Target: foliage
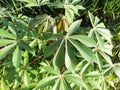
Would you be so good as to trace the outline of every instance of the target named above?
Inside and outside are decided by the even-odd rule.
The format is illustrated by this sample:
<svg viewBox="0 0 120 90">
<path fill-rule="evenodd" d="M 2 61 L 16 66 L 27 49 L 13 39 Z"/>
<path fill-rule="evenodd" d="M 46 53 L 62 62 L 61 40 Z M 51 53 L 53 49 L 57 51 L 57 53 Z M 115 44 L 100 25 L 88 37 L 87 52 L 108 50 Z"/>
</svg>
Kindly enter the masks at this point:
<svg viewBox="0 0 120 90">
<path fill-rule="evenodd" d="M 9 1 L 4 0 L 0 1 L 1 5 L 0 10 L 0 45 L 0 90 L 12 90 L 10 89 L 17 90 L 109 90 L 111 89 L 116 90 L 120 90 L 120 62 L 119 64 L 120 56 L 120 48 L 119 27 L 115 28 L 116 30 L 112 31 L 119 34 L 115 36 L 112 35 L 110 31 L 105 25 L 108 25 L 107 27 L 112 29 L 108 22 L 102 22 L 99 17 L 93 15 L 95 9 L 101 4 L 99 0 L 96 1 L 92 0 L 92 4 L 85 6 L 91 1 L 83 0 L 13 0 Z M 107 12 L 111 11 L 116 13 L 118 11 L 116 7 L 114 8 L 109 6 L 115 2 L 111 0 L 110 3 L 106 0 L 105 0 L 103 6 L 104 4 L 103 12 L 105 12 L 105 17 L 101 17 L 106 19 Z M 5 4 L 14 6 L 7 8 Z M 82 19 L 83 15 L 87 16 Z M 38 12 L 35 10 L 39 8 Z M 26 11 L 30 11 L 27 14 Z M 102 14 L 96 14 L 99 16 Z M 116 2 L 115 4 L 119 6 Z M 36 17 L 36 12 L 38 15 Z M 31 15 L 27 15 L 31 13 Z M 84 12 L 83 14 L 80 12 Z M 83 19 L 86 18 L 87 20 Z"/>
</svg>

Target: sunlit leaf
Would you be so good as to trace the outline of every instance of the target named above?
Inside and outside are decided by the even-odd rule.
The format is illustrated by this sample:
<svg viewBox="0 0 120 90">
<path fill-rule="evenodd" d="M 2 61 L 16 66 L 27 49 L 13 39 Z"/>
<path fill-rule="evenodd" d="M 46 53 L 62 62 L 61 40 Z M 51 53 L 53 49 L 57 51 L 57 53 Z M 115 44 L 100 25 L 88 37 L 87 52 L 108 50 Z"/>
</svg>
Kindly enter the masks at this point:
<svg viewBox="0 0 120 90">
<path fill-rule="evenodd" d="M 60 74 L 59 70 L 55 70 L 54 68 L 47 66 L 42 67 L 48 72 L 52 74 Z"/>
<path fill-rule="evenodd" d="M 115 74 L 120 78 L 120 67 L 118 66 L 116 66 L 112 68 Z"/>
<path fill-rule="evenodd" d="M 76 63 L 76 59 L 72 50 L 70 46 L 68 41 L 66 41 L 65 44 L 66 48 L 65 55 L 65 66 L 71 71 L 73 71 Z"/>
<path fill-rule="evenodd" d="M 65 77 L 73 83 L 81 87 L 87 88 L 86 83 L 81 79 L 79 79 L 81 78 L 76 75 L 70 74 L 69 75 L 65 75 Z"/>
<path fill-rule="evenodd" d="M 30 81 L 29 80 L 30 78 L 27 71 L 25 69 L 24 74 L 24 82 L 25 86 L 29 87 Z"/>
<path fill-rule="evenodd" d="M 36 86 L 34 89 L 34 90 L 38 90 L 36 89 L 47 87 L 45 86 L 49 85 L 55 81 L 56 78 L 57 80 L 58 76 L 49 76 L 51 77 L 46 77 L 41 80 L 40 81 Z"/>
<path fill-rule="evenodd" d="M 72 89 L 66 80 L 62 79 L 61 80 L 61 89 L 64 90 L 72 90 Z"/>
<path fill-rule="evenodd" d="M 70 26 L 67 32 L 68 37 L 70 35 L 77 30 L 78 30 L 81 23 L 81 20 L 76 20 L 78 21 L 73 22 Z"/>
<path fill-rule="evenodd" d="M 13 49 L 16 45 L 16 43 L 14 43 L 12 44 L 7 46 L 1 49 L 0 50 L 0 60 L 4 58 L 8 55 L 9 51 Z"/>
<path fill-rule="evenodd" d="M 89 16 L 92 26 L 93 28 L 94 26 L 94 17 L 92 13 L 88 12 Z"/>
<path fill-rule="evenodd" d="M 16 39 L 15 35 L 12 34 L 4 30 L 1 30 L 0 28 L 0 36 L 12 39 Z"/>
<path fill-rule="evenodd" d="M 14 43 L 15 41 L 14 40 L 4 39 L 0 39 L 0 47 L 10 44 Z"/>
<path fill-rule="evenodd" d="M 82 44 L 77 42 L 78 41 L 70 40 L 69 40 L 71 43 L 79 52 L 84 59 L 90 62 L 95 62 L 96 61 L 95 58 L 93 51 L 89 48 Z"/>
<path fill-rule="evenodd" d="M 13 56 L 12 60 L 13 64 L 16 68 L 18 68 L 21 62 L 22 58 L 21 53 L 21 51 L 18 45 L 13 53 Z"/>
<path fill-rule="evenodd" d="M 54 85 L 52 90 L 59 90 L 60 86 L 60 79 L 57 79 Z"/>
<path fill-rule="evenodd" d="M 108 63 L 112 66 L 113 64 L 111 59 L 110 56 L 109 56 L 103 52 L 99 51 L 99 52 L 102 56 L 107 62 Z"/>
<path fill-rule="evenodd" d="M 94 41 L 95 40 L 87 36 L 83 35 L 73 35 L 71 36 L 70 37 L 70 38 L 75 39 L 79 41 L 85 45 L 89 47 L 95 47 L 96 46 L 96 42 Z"/>
</svg>

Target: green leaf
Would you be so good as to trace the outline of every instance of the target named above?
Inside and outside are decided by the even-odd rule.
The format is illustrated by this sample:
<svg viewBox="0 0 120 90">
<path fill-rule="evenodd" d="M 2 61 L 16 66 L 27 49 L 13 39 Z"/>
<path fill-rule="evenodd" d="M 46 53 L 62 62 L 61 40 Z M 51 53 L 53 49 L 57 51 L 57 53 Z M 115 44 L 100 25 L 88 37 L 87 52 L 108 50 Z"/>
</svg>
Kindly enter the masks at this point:
<svg viewBox="0 0 120 90">
<path fill-rule="evenodd" d="M 108 63 L 112 66 L 113 66 L 112 60 L 111 60 L 110 56 L 109 56 L 103 52 L 99 51 L 99 52 L 106 61 Z"/>
<path fill-rule="evenodd" d="M 67 74 L 69 75 L 65 75 L 65 78 L 72 82 L 73 83 L 81 87 L 87 88 L 86 84 L 82 79 L 81 80 L 79 76 L 72 74 Z"/>
<path fill-rule="evenodd" d="M 68 83 L 65 79 L 61 79 L 61 90 L 72 90 L 72 87 L 71 89 L 70 84 L 68 84 Z"/>
<path fill-rule="evenodd" d="M 1 30 L 0 28 L 0 36 L 12 39 L 16 39 L 15 35 L 12 34 L 4 30 Z"/>
<path fill-rule="evenodd" d="M 10 50 L 12 50 L 16 45 L 16 43 L 14 43 L 12 44 L 7 46 L 1 49 L 0 50 L 0 60 L 1 60 L 7 56 Z"/>
<path fill-rule="evenodd" d="M 71 43 L 79 52 L 84 59 L 90 62 L 96 62 L 95 56 L 92 50 L 84 45 L 80 43 L 76 42 L 78 41 L 70 40 L 69 38 L 69 40 Z"/>
<path fill-rule="evenodd" d="M 67 8 L 65 8 L 65 15 L 71 23 L 73 22 L 74 14 L 74 13 L 71 9 Z"/>
<path fill-rule="evenodd" d="M 29 77 L 28 73 L 26 69 L 24 72 L 24 82 L 25 86 L 29 87 L 30 81 L 29 79 L 31 78 Z"/>
<path fill-rule="evenodd" d="M 104 41 L 96 31 L 95 33 L 99 46 L 100 49 L 103 49 L 104 45 Z"/>
<path fill-rule="evenodd" d="M 60 79 L 57 79 L 57 80 L 54 85 L 52 90 L 59 90 L 60 84 Z"/>
<path fill-rule="evenodd" d="M 14 66 L 17 68 L 18 68 L 21 61 L 22 60 L 21 51 L 19 48 L 19 47 L 18 45 L 13 53 L 12 61 Z"/>
<path fill-rule="evenodd" d="M 90 65 L 89 61 L 88 63 L 84 65 L 84 68 L 83 66 L 80 72 L 81 75 L 83 75 L 88 69 Z"/>
<path fill-rule="evenodd" d="M 60 74 L 59 70 L 55 70 L 54 68 L 47 66 L 42 67 L 48 72 L 52 74 Z"/>
<path fill-rule="evenodd" d="M 70 37 L 70 38 L 80 41 L 80 42 L 89 47 L 95 47 L 96 46 L 96 42 L 94 41 L 95 40 L 87 36 L 83 35 L 73 35 L 71 36 Z"/>
<path fill-rule="evenodd" d="M 71 34 L 77 30 L 78 30 L 82 20 L 78 20 L 74 22 L 73 22 L 70 26 L 67 32 L 67 36 L 71 35 Z"/>
<path fill-rule="evenodd" d="M 49 56 L 53 55 L 54 52 L 60 42 L 60 40 L 58 40 L 49 45 L 45 48 L 45 52 L 44 53 L 45 57 L 49 57 Z"/>
<path fill-rule="evenodd" d="M 116 75 L 120 78 L 120 66 L 116 66 L 112 68 L 112 69 Z"/>
<path fill-rule="evenodd" d="M 111 42 L 112 35 L 111 35 L 109 30 L 104 28 L 97 28 L 97 32 L 103 36 L 103 38 L 105 38 L 110 44 Z"/>
<path fill-rule="evenodd" d="M 99 23 L 100 19 L 97 17 L 95 17 L 94 25 L 97 27 L 96 25 Z"/>
<path fill-rule="evenodd" d="M 94 26 L 94 18 L 93 14 L 88 11 L 88 13 L 92 26 L 93 28 Z"/>
<path fill-rule="evenodd" d="M 0 47 L 10 44 L 14 43 L 15 41 L 14 40 L 4 39 L 0 39 Z"/>
<path fill-rule="evenodd" d="M 96 61 L 100 70 L 102 70 L 102 63 L 100 57 L 99 58 L 97 51 L 95 55 L 96 55 Z"/>
<path fill-rule="evenodd" d="M 100 77 L 101 73 L 97 71 L 94 71 L 90 72 L 86 74 L 85 75 L 85 76 L 95 78 L 96 77 Z"/>
<path fill-rule="evenodd" d="M 32 48 L 28 45 L 30 44 L 28 44 L 23 41 L 20 43 L 19 44 L 19 45 L 21 48 L 26 50 L 31 53 L 33 52 Z"/>
<path fill-rule="evenodd" d="M 80 5 L 78 5 L 74 6 L 78 9 L 84 10 L 85 8 L 84 7 Z M 73 1 L 74 1 L 75 0 L 73 0 Z"/>
<path fill-rule="evenodd" d="M 64 54 L 65 56 L 64 52 L 65 54 L 64 49 L 64 40 L 62 40 L 62 41 L 53 59 L 53 65 L 55 65 L 59 67 L 63 66 L 64 64 Z"/>
<path fill-rule="evenodd" d="M 55 81 L 56 78 L 57 80 L 58 76 L 49 76 L 51 77 L 46 77 L 41 80 L 40 81 L 36 86 L 34 89 L 34 90 L 38 90 L 39 88 L 43 88 L 49 85 Z"/>
<path fill-rule="evenodd" d="M 76 63 L 76 59 L 74 54 L 70 46 L 68 41 L 66 39 L 65 45 L 66 49 L 65 54 L 65 65 L 67 68 L 68 69 L 71 71 L 75 71 L 74 70 Z"/>
<path fill-rule="evenodd" d="M 67 7 L 73 11 L 73 13 L 78 14 L 76 15 L 80 15 L 78 13 L 78 9 L 73 5 L 67 5 Z"/>
<path fill-rule="evenodd" d="M 91 79 L 87 79 L 87 80 L 89 83 L 90 84 L 94 87 L 99 90 L 101 89 L 101 87 L 98 81 L 93 80 Z"/>
<path fill-rule="evenodd" d="M 6 85 L 2 76 L 1 81 L 1 88 L 2 90 L 6 90 Z"/>
</svg>

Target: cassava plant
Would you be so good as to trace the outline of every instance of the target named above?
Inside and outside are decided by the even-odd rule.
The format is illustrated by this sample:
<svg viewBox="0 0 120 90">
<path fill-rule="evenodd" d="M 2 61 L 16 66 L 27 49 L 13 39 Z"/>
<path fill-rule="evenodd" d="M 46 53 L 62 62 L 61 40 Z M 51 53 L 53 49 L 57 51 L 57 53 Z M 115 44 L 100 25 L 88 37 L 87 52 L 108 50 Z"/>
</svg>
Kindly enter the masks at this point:
<svg viewBox="0 0 120 90">
<path fill-rule="evenodd" d="M 22 4 L 22 8 L 26 9 L 27 8 L 31 9 L 34 8 L 39 8 L 43 13 L 33 18 L 24 15 L 20 12 L 19 14 L 15 13 L 6 14 L 7 9 L 2 12 L 0 22 L 0 81 L 0 90 L 112 90 L 110 89 L 116 90 L 120 89 L 119 83 L 120 85 L 120 66 L 119 59 L 116 63 L 113 58 L 112 60 L 113 54 L 113 46 L 112 39 L 113 37 L 110 32 L 105 26 L 103 22 L 101 22 L 99 18 L 88 11 L 86 16 L 90 19 L 86 21 L 88 21 L 89 25 L 84 27 L 81 25 L 84 21 L 82 19 L 78 19 L 80 16 L 79 10 L 86 10 L 81 4 L 82 0 L 15 0 L 15 2 Z M 47 7 L 53 12 L 59 10 L 63 11 L 54 15 L 54 13 L 49 14 L 43 12 Z M 116 53 L 118 54 L 119 48 Z M 19 4 L 15 7 L 20 6 Z"/>
</svg>

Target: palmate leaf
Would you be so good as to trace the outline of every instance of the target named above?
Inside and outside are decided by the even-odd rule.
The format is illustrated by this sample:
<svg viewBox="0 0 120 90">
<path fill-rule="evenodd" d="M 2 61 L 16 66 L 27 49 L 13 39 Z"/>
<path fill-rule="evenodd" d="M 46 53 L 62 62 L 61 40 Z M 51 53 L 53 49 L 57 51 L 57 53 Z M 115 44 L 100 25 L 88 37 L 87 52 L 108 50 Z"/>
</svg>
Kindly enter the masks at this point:
<svg viewBox="0 0 120 90">
<path fill-rule="evenodd" d="M 71 9 L 67 8 L 65 10 L 65 14 L 69 21 L 72 22 L 73 22 L 74 14 L 74 13 Z"/>
<path fill-rule="evenodd" d="M 24 82 L 25 86 L 29 87 L 30 81 L 29 79 L 31 78 L 29 77 L 28 73 L 26 69 L 24 72 Z"/>
<path fill-rule="evenodd" d="M 64 65 L 64 54 L 65 56 L 64 52 L 65 54 L 64 49 L 64 39 L 63 39 L 55 55 L 53 59 L 53 65 L 56 66 L 60 67 Z"/>
<path fill-rule="evenodd" d="M 58 79 L 57 80 L 54 85 L 52 90 L 59 90 L 60 86 L 60 78 Z"/>
<path fill-rule="evenodd" d="M 61 79 L 61 84 L 60 82 L 61 86 L 60 84 L 61 89 L 59 90 L 72 90 L 72 88 L 71 88 L 69 83 L 64 79 Z"/>
<path fill-rule="evenodd" d="M 52 74 L 60 74 L 59 70 L 55 70 L 53 67 L 47 66 L 42 67 L 48 72 Z"/>
<path fill-rule="evenodd" d="M 14 40 L 4 39 L 0 39 L 0 47 L 10 44 L 14 43 L 15 41 Z"/>
<path fill-rule="evenodd" d="M 1 60 L 7 56 L 10 50 L 12 50 L 16 45 L 16 43 L 14 43 L 12 44 L 7 46 L 1 49 L 0 50 L 0 60 Z"/>
<path fill-rule="evenodd" d="M 49 57 L 49 56 L 53 55 L 54 52 L 61 40 L 56 40 L 58 41 L 55 41 L 49 45 L 45 48 L 45 52 L 44 53 L 45 57 Z"/>
<path fill-rule="evenodd" d="M 41 80 L 40 81 L 33 90 L 38 90 L 39 88 L 43 88 L 47 86 L 48 85 L 49 85 L 55 81 L 59 76 L 49 76 L 51 77 L 46 77 Z"/>
<path fill-rule="evenodd" d="M 110 56 L 109 56 L 103 52 L 99 51 L 99 52 L 106 61 L 108 63 L 112 66 L 113 64 L 111 59 Z"/>
<path fill-rule="evenodd" d="M 71 36 L 70 37 L 70 38 L 80 41 L 80 42 L 89 47 L 95 47 L 96 46 L 96 42 L 94 41 L 95 40 L 87 36 L 83 35 L 73 35 Z"/>
<path fill-rule="evenodd" d="M 93 14 L 89 12 L 88 13 L 92 26 L 94 27 L 94 19 L 95 21 Z"/>
<path fill-rule="evenodd" d="M 0 36 L 7 38 L 14 39 L 16 39 L 16 36 L 4 30 L 1 30 L 0 28 Z"/>
<path fill-rule="evenodd" d="M 86 88 L 87 88 L 86 83 L 81 79 L 80 78 L 78 75 L 71 74 L 67 74 L 66 76 L 65 74 L 65 78 L 69 80 L 71 82 L 81 87 Z"/>
<path fill-rule="evenodd" d="M 120 78 L 120 66 L 116 66 L 112 68 L 113 72 Z"/>
<path fill-rule="evenodd" d="M 95 56 L 92 50 L 84 45 L 80 43 L 77 42 L 77 41 L 70 39 L 69 38 L 70 43 L 76 48 L 84 59 L 90 62 L 96 62 Z"/>
<path fill-rule="evenodd" d="M 67 31 L 66 37 L 67 36 L 69 36 L 70 35 L 77 30 L 78 30 L 82 20 L 78 20 L 72 23 Z"/>
<path fill-rule="evenodd" d="M 66 49 L 65 54 L 65 65 L 67 68 L 68 69 L 71 71 L 74 71 L 74 68 L 77 62 L 76 63 L 76 59 L 75 56 L 70 46 L 68 41 L 66 39 L 65 44 Z"/>
<path fill-rule="evenodd" d="M 97 30 L 96 31 L 104 37 L 102 38 L 105 38 L 110 44 L 111 42 L 112 35 L 111 35 L 109 30 L 104 28 L 96 28 Z"/>
<path fill-rule="evenodd" d="M 100 88 L 100 83 L 97 81 L 91 79 L 87 79 L 87 82 L 88 80 L 89 84 L 92 84 L 90 85 L 96 88 L 96 89 L 100 90 L 101 86 Z"/>
<path fill-rule="evenodd" d="M 22 58 L 21 54 L 21 50 L 20 49 L 18 45 L 13 53 L 12 61 L 14 66 L 17 68 L 18 68 L 21 62 Z"/>
</svg>

